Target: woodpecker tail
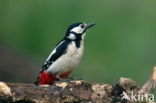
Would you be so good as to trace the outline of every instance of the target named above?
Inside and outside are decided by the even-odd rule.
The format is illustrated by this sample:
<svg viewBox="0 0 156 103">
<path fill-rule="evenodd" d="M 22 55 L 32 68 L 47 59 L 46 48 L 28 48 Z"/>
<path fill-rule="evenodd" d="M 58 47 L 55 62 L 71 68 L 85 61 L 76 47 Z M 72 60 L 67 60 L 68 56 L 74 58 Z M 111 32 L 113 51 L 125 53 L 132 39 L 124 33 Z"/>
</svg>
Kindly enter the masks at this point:
<svg viewBox="0 0 156 103">
<path fill-rule="evenodd" d="M 47 84 L 51 85 L 53 82 L 54 81 L 56 80 L 56 76 L 52 74 L 49 74 L 45 71 L 44 71 L 40 73 L 37 79 L 34 84 L 37 85 L 42 85 Z"/>
</svg>

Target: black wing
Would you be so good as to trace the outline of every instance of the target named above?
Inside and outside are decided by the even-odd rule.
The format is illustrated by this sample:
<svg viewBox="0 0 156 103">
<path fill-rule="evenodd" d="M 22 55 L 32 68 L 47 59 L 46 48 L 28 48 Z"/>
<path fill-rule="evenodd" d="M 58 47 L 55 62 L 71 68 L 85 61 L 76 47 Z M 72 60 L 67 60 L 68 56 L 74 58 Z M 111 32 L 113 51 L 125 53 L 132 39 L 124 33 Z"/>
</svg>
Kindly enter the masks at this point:
<svg viewBox="0 0 156 103">
<path fill-rule="evenodd" d="M 64 54 L 65 54 L 68 46 L 70 42 L 71 41 L 66 41 L 64 40 L 62 41 L 58 44 L 57 45 L 55 49 L 54 48 L 55 52 L 51 54 L 50 55 L 46 61 L 45 61 L 44 65 L 43 65 L 41 70 L 36 81 L 35 82 L 36 85 L 38 85 L 39 77 L 41 73 L 45 70 L 49 68 L 50 64 L 51 66 L 54 61 L 55 61 Z"/>
<path fill-rule="evenodd" d="M 49 59 L 47 59 L 42 67 L 42 71 L 43 71 L 49 68 L 50 65 L 54 62 L 61 56 L 66 53 L 66 50 L 70 42 L 71 41 L 66 41 L 64 40 L 62 41 L 58 44 L 54 50 L 56 51 L 54 53 L 50 55 L 51 56 L 47 58 Z"/>
</svg>

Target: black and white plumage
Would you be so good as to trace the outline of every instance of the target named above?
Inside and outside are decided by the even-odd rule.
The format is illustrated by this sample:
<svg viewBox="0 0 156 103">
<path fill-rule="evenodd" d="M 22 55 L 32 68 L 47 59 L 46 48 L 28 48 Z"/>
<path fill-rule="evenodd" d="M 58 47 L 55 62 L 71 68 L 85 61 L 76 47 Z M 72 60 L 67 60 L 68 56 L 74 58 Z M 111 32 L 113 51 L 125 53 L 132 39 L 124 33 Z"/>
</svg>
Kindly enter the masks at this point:
<svg viewBox="0 0 156 103">
<path fill-rule="evenodd" d="M 91 27 L 95 25 L 95 23 L 88 24 L 84 23 L 76 23 L 69 26 L 69 27 L 64 38 L 61 40 L 53 50 L 49 56 L 46 60 L 43 66 L 42 65 L 42 69 L 36 83 L 39 84 L 50 84 L 59 77 L 63 74 L 65 75 L 69 75 L 68 71 L 69 71 L 73 70 L 80 61 L 81 58 L 83 54 L 84 48 L 84 38 L 86 30 Z"/>
</svg>

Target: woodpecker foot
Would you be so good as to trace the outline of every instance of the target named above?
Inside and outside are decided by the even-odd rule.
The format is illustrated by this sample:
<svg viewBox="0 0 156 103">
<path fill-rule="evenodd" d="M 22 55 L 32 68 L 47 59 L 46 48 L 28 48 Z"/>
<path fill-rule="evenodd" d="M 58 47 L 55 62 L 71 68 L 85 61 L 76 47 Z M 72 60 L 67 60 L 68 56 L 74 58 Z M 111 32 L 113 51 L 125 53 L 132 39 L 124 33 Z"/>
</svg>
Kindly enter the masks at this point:
<svg viewBox="0 0 156 103">
<path fill-rule="evenodd" d="M 56 74 L 56 78 L 54 82 L 54 83 L 61 82 L 69 82 L 65 79 L 61 78 L 61 75 L 59 73 L 57 76 Z"/>
<path fill-rule="evenodd" d="M 58 75 L 56 75 L 56 81 L 60 81 L 63 80 L 60 76 L 60 74 Z"/>
</svg>

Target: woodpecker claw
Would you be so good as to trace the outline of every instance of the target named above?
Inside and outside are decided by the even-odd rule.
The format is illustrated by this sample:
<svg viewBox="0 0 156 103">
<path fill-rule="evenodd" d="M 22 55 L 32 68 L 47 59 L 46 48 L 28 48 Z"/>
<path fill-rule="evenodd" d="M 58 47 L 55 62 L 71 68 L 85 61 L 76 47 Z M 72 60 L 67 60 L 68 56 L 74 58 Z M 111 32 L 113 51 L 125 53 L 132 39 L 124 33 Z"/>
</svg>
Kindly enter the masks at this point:
<svg viewBox="0 0 156 103">
<path fill-rule="evenodd" d="M 63 80 L 60 76 L 60 74 L 58 74 L 57 76 L 56 74 L 56 79 L 60 81 Z"/>
</svg>

